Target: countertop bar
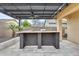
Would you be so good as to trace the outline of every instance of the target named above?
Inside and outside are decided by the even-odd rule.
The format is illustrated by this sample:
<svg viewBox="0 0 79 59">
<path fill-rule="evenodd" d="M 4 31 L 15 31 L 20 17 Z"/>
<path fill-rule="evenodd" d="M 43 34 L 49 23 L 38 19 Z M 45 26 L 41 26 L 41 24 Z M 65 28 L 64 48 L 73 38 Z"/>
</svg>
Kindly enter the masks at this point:
<svg viewBox="0 0 79 59">
<path fill-rule="evenodd" d="M 17 34 L 22 33 L 57 33 L 59 31 L 21 31 L 16 33 L 19 33 Z"/>
</svg>

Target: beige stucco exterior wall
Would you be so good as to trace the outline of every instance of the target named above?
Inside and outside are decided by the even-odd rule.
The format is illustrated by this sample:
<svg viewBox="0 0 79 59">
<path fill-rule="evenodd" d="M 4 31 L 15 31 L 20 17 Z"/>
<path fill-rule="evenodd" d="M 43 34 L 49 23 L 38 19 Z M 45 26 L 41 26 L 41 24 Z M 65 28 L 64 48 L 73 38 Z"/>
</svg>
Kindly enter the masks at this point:
<svg viewBox="0 0 79 59">
<path fill-rule="evenodd" d="M 68 22 L 67 27 L 67 32 L 68 36 L 67 39 L 71 41 L 79 44 L 79 3 L 74 3 L 70 4 L 59 13 L 58 13 L 56 17 L 57 17 L 57 20 L 63 20 L 61 19 L 66 18 L 67 20 L 67 24 Z M 57 29 L 59 27 L 58 25 Z M 60 34 L 61 34 L 61 33 L 60 32 Z"/>
<path fill-rule="evenodd" d="M 0 22 L 0 37 L 4 37 L 2 38 L 8 37 L 6 38 L 12 37 L 12 32 L 8 27 L 7 23 L 3 22 Z"/>
<path fill-rule="evenodd" d="M 12 37 L 12 33 L 11 29 L 9 29 L 7 22 L 12 21 L 17 21 L 14 19 L 0 19 L 0 39 L 1 37 L 4 38 L 11 38 Z"/>
<path fill-rule="evenodd" d="M 68 20 L 67 28 L 67 32 L 68 36 L 67 39 L 71 41 L 79 44 L 79 11 L 76 11 L 78 12 L 74 12 L 73 14 L 68 15 L 67 22 Z"/>
</svg>

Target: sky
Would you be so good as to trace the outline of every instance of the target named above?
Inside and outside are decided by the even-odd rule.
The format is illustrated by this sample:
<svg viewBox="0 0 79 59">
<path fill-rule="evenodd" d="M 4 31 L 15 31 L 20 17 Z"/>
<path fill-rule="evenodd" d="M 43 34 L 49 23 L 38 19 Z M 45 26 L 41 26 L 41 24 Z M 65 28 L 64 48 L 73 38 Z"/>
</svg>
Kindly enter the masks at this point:
<svg viewBox="0 0 79 59">
<path fill-rule="evenodd" d="M 0 19 L 15 19 L 11 17 L 0 12 Z"/>
<path fill-rule="evenodd" d="M 0 19 L 15 19 L 7 15 L 0 12 Z M 27 20 L 31 23 L 33 22 L 31 20 Z M 18 22 L 18 21 L 17 20 L 17 22 Z"/>
</svg>

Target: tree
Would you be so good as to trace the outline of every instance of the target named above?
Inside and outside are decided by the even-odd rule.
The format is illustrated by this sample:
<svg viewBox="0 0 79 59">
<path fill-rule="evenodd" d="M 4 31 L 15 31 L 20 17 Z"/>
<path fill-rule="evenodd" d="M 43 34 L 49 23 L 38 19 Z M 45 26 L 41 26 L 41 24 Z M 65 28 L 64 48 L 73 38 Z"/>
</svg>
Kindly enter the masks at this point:
<svg viewBox="0 0 79 59">
<path fill-rule="evenodd" d="M 15 30 L 16 30 L 18 26 L 17 22 L 13 21 L 10 21 L 8 22 L 9 28 L 10 29 L 12 30 L 12 37 L 15 37 Z"/>
<path fill-rule="evenodd" d="M 23 20 L 22 26 L 25 28 L 32 26 L 31 25 L 26 19 L 24 22 Z"/>
</svg>

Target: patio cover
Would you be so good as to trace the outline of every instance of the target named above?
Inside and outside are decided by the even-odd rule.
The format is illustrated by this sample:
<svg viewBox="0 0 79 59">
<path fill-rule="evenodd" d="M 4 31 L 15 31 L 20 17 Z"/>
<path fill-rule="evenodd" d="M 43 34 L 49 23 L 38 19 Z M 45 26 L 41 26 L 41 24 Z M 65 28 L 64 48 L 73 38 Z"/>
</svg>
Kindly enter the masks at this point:
<svg viewBox="0 0 79 59">
<path fill-rule="evenodd" d="M 66 7 L 66 3 L 0 3 L 0 12 L 1 12 L 10 16 L 17 19 L 53 19 L 56 14 L 64 8 L 65 5 Z"/>
</svg>

